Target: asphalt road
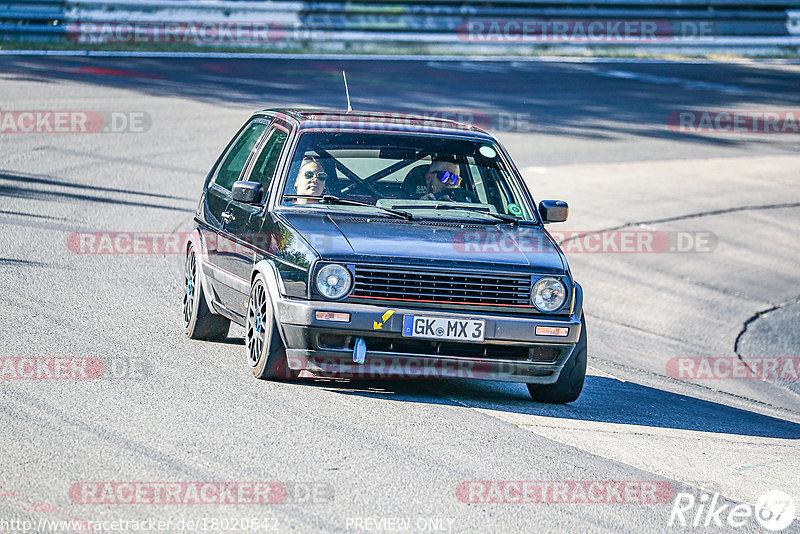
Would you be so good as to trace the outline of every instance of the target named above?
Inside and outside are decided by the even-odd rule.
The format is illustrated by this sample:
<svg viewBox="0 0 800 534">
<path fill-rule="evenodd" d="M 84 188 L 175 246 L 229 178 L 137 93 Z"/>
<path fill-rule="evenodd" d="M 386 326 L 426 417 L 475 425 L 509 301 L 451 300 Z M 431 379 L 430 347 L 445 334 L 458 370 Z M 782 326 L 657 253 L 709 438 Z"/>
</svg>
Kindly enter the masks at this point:
<svg viewBox="0 0 800 534">
<path fill-rule="evenodd" d="M 493 532 L 565 532 L 764 531 L 755 518 L 738 528 L 668 526 L 675 494 L 721 495 L 722 502 L 754 504 L 768 490 L 782 490 L 800 507 L 800 390 L 797 379 L 675 378 L 669 362 L 681 357 L 739 360 L 800 357 L 800 170 L 800 134 L 680 133 L 669 129 L 668 116 L 680 110 L 793 110 L 800 118 L 800 67 L 789 64 L 730 63 L 388 62 L 35 58 L 0 56 L 0 111 L 90 111 L 145 115 L 145 131 L 117 133 L 0 133 L 0 315 L 4 318 L 0 358 L 98 358 L 104 363 L 104 375 L 91 380 L 0 380 L 0 532 L 20 531 L 2 520 L 164 520 L 178 533 L 180 520 L 195 519 L 212 531 L 252 531 L 235 518 L 275 518 L 260 527 L 282 532 L 405 531 L 397 518 L 410 520 L 408 531 Z M 582 397 L 569 406 L 530 403 L 524 385 L 465 381 L 356 381 L 306 378 L 292 384 L 255 381 L 247 370 L 242 329 L 234 326 L 226 343 L 191 342 L 183 334 L 180 319 L 182 256 L 175 254 L 75 254 L 68 241 L 74 232 L 173 232 L 189 229 L 204 177 L 223 146 L 254 109 L 281 106 L 344 107 L 341 68 L 347 69 L 354 109 L 466 115 L 493 130 L 507 146 L 537 199 L 562 198 L 571 204 L 570 220 L 559 227 L 574 274 L 584 287 L 591 370 Z M 288 488 L 281 504 L 86 504 L 75 490 L 81 483 L 276 481 Z M 605 488 L 624 481 L 644 481 L 671 489 L 658 503 L 470 503 L 457 489 L 469 481 L 599 481 Z M 647 253 L 580 250 L 584 232 L 644 231 L 693 244 Z M 783 532 L 800 532 L 797 520 Z"/>
</svg>

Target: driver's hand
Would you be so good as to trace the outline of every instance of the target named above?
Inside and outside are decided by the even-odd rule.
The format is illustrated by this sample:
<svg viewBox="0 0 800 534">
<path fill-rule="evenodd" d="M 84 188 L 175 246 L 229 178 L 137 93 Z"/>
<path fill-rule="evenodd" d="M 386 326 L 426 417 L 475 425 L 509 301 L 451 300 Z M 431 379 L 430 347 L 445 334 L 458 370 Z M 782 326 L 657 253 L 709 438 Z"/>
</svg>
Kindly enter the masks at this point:
<svg viewBox="0 0 800 534">
<path fill-rule="evenodd" d="M 427 193 L 420 198 L 420 200 L 436 200 L 436 198 L 434 194 L 432 193 Z"/>
</svg>

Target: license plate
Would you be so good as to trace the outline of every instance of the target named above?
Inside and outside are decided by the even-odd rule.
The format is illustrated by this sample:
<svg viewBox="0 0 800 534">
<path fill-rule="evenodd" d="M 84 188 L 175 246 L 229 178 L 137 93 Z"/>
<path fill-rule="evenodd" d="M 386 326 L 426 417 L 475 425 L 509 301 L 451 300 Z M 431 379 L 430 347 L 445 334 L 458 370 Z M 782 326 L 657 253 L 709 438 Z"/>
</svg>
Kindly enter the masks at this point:
<svg viewBox="0 0 800 534">
<path fill-rule="evenodd" d="M 404 315 L 402 336 L 407 337 L 416 337 L 432 339 L 441 339 L 461 341 L 484 341 L 485 320 L 463 319 L 410 315 Z"/>
</svg>

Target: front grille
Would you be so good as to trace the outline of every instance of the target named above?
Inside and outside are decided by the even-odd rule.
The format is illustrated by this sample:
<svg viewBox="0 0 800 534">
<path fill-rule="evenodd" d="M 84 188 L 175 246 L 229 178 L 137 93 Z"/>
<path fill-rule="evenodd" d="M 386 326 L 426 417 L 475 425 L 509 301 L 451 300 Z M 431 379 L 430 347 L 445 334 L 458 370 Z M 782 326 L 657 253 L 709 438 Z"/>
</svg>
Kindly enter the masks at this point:
<svg viewBox="0 0 800 534">
<path fill-rule="evenodd" d="M 519 274 L 467 272 L 459 271 L 409 270 L 375 266 L 356 266 L 353 297 L 358 297 L 469 304 L 511 306 L 530 306 L 531 276 Z"/>
</svg>

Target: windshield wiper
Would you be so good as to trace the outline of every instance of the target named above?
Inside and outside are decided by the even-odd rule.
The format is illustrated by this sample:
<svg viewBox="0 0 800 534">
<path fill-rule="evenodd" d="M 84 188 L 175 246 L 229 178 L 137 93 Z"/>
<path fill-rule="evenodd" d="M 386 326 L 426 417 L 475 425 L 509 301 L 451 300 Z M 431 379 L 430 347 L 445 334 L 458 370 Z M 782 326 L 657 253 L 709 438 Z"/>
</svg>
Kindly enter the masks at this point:
<svg viewBox="0 0 800 534">
<path fill-rule="evenodd" d="M 288 195 L 284 195 L 282 199 L 315 199 L 329 204 L 359 206 L 364 207 L 376 208 L 400 218 L 407 220 L 412 220 L 413 216 L 409 213 L 405 211 L 387 208 L 367 203 L 340 198 L 332 195 L 324 195 L 320 196 L 312 195 L 301 195 L 292 194 Z"/>
<path fill-rule="evenodd" d="M 433 209 L 440 210 L 460 210 L 474 212 L 493 217 L 498 220 L 504 222 L 515 225 L 519 224 L 519 219 L 510 216 L 493 213 L 484 208 L 481 208 L 477 206 L 473 207 L 461 206 L 457 206 L 446 204 L 436 204 Z"/>
</svg>

